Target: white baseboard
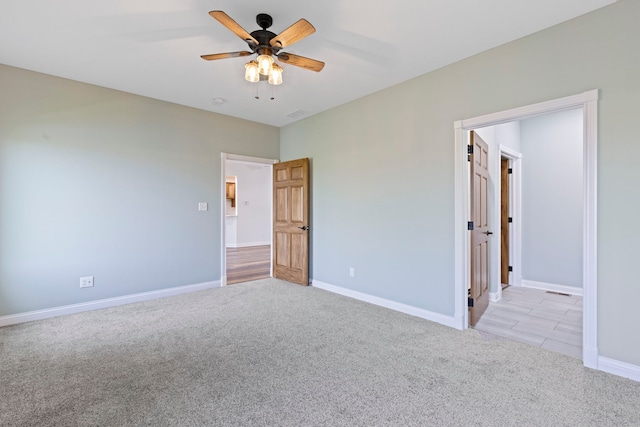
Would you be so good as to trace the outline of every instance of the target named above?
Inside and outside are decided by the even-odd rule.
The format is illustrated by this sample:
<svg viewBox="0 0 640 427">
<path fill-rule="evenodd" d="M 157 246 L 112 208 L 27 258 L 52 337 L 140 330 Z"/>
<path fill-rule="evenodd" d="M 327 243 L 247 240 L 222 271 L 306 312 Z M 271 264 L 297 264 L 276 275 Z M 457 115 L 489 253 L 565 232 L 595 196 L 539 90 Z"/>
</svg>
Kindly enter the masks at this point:
<svg viewBox="0 0 640 427">
<path fill-rule="evenodd" d="M 367 294 L 341 287 L 322 282 L 314 279 L 311 286 L 331 292 L 390 309 L 438 323 L 455 328 L 456 326 L 455 318 L 452 316 L 448 316 L 415 307 L 401 303 Z"/>
<path fill-rule="evenodd" d="M 170 296 L 207 289 L 220 287 L 220 281 L 207 282 L 164 289 L 160 290 L 127 295 L 123 296 L 86 302 L 40 310 L 27 312 L 4 316 L 0 316 L 0 327 L 27 322 L 88 311 L 106 308 Z"/>
<path fill-rule="evenodd" d="M 598 359 L 598 370 L 599 370 L 616 375 L 640 382 L 640 366 L 635 365 L 601 356 Z"/>
<path fill-rule="evenodd" d="M 489 294 L 489 298 L 490 302 L 496 302 L 500 301 L 501 297 L 501 292 L 490 292 Z"/>
<path fill-rule="evenodd" d="M 233 248 L 239 248 L 256 246 L 260 246 L 271 245 L 271 241 L 267 241 L 265 242 L 255 242 L 243 243 L 227 244 L 226 247 Z"/>
<path fill-rule="evenodd" d="M 583 290 L 584 289 L 565 285 L 542 282 L 527 280 L 523 279 L 521 283 L 522 287 L 532 288 L 555 292 L 565 293 L 573 295 L 577 295 L 582 296 L 583 294 Z"/>
</svg>

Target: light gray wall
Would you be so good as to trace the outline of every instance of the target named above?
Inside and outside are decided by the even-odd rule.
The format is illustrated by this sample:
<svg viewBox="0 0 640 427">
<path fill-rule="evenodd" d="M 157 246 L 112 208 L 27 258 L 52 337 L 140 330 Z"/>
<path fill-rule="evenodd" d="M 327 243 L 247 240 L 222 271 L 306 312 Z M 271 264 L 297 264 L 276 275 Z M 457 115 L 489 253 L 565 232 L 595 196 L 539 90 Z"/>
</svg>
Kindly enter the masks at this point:
<svg viewBox="0 0 640 427">
<path fill-rule="evenodd" d="M 501 145 L 505 146 L 517 152 L 521 152 L 520 145 L 520 120 L 476 129 L 475 132 L 480 135 L 483 140 L 493 146 L 495 151 L 498 152 L 498 146 Z"/>
<path fill-rule="evenodd" d="M 281 129 L 281 159 L 311 157 L 313 214 L 313 279 L 448 315 L 454 313 L 454 121 L 575 94 L 596 88 L 602 90 L 599 104 L 598 193 L 598 312 L 599 348 L 601 355 L 640 366 L 640 340 L 636 339 L 640 313 L 636 307 L 637 285 L 636 256 L 640 230 L 631 226 L 640 215 L 640 189 L 637 163 L 640 153 L 636 132 L 630 124 L 635 123 L 640 89 L 640 55 L 636 55 L 640 29 L 636 21 L 640 13 L 640 1 L 620 0 L 615 4 L 334 109 L 321 113 Z M 349 278 L 348 267 L 356 266 L 356 277 Z"/>
<path fill-rule="evenodd" d="M 260 244 L 270 244 L 271 236 L 271 196 L 272 192 L 271 165 L 257 164 L 251 164 L 243 162 L 227 161 L 225 174 L 237 176 L 236 197 L 236 208 L 237 216 L 236 221 L 237 231 L 236 246 L 244 246 Z"/>
<path fill-rule="evenodd" d="M 475 129 L 474 132 L 484 141 L 492 147 L 489 148 L 494 148 L 497 146 L 496 135 L 496 126 L 482 127 L 484 128 Z M 489 152 L 493 154 L 494 149 Z"/>
<path fill-rule="evenodd" d="M 582 108 L 533 118 L 521 121 L 522 177 L 522 279 L 581 288 L 582 284 L 582 276 L 583 176 L 583 116 Z"/>
<path fill-rule="evenodd" d="M 498 144 L 505 146 L 517 152 L 521 152 L 520 129 L 520 121 L 515 121 L 494 126 L 495 128 L 496 136 Z"/>
<path fill-rule="evenodd" d="M 0 65 L 0 315 L 4 315 L 220 279 L 221 151 L 276 159 L 279 154 L 279 129 L 272 127 Z M 79 289 L 79 277 L 95 275 L 94 288 Z M 209 211 L 198 212 L 198 202 L 209 202 Z"/>
</svg>

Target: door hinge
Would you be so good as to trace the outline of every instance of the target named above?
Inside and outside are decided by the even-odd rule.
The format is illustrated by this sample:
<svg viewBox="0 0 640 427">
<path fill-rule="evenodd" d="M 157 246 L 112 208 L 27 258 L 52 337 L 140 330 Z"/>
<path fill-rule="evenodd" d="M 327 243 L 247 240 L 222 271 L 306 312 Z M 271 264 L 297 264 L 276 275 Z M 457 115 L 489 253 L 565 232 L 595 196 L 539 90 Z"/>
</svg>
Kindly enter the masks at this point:
<svg viewBox="0 0 640 427">
<path fill-rule="evenodd" d="M 508 174 L 512 174 L 513 173 L 513 169 L 512 168 L 508 168 Z"/>
<path fill-rule="evenodd" d="M 468 307 L 474 307 L 474 299 L 470 297 L 468 297 Z"/>
<path fill-rule="evenodd" d="M 508 266 L 508 270 L 509 272 L 513 272 L 513 267 L 512 266 Z"/>
<path fill-rule="evenodd" d="M 513 222 L 513 218 L 512 217 L 508 217 L 508 223 L 512 223 Z"/>
<path fill-rule="evenodd" d="M 474 151 L 473 149 L 473 145 L 468 145 L 467 150 L 468 157 L 468 161 L 471 161 L 471 155 L 472 155 Z"/>
<path fill-rule="evenodd" d="M 468 221 L 468 230 L 474 230 L 474 222 L 472 221 Z"/>
</svg>

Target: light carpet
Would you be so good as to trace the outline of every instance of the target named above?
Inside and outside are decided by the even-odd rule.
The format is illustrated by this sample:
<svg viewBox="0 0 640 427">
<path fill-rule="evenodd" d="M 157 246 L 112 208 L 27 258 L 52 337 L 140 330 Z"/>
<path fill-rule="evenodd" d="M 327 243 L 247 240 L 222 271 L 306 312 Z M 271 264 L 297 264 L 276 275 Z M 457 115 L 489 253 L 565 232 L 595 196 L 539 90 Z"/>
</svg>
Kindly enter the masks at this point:
<svg viewBox="0 0 640 427">
<path fill-rule="evenodd" d="M 579 360 L 516 342 L 488 339 L 473 330 L 461 331 L 314 288 L 295 285 L 272 279 L 263 280 L 106 309 L 0 328 L 0 426 L 544 426 L 640 426 L 640 383 L 582 367 Z"/>
</svg>

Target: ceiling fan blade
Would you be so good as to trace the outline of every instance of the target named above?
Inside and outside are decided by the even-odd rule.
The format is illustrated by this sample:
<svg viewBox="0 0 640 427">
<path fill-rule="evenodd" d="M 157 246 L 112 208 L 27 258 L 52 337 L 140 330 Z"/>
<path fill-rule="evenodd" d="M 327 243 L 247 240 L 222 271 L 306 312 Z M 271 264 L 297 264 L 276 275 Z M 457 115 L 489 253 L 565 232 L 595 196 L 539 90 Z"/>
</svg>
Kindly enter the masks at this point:
<svg viewBox="0 0 640 427">
<path fill-rule="evenodd" d="M 257 45 L 259 44 L 257 40 L 253 37 L 243 28 L 223 11 L 210 11 L 209 14 L 211 16 L 239 37 L 245 41 L 250 41 Z"/>
<path fill-rule="evenodd" d="M 324 66 L 324 62 L 289 53 L 284 52 L 277 55 L 279 60 L 285 63 L 307 69 L 313 71 L 318 72 L 322 70 Z"/>
<path fill-rule="evenodd" d="M 222 59 L 239 57 L 248 56 L 252 54 L 252 52 L 244 51 L 241 51 L 237 52 L 221 53 L 215 54 L 201 55 L 201 58 L 208 61 L 213 60 L 217 60 Z"/>
<path fill-rule="evenodd" d="M 291 45 L 315 32 L 315 28 L 306 19 L 300 19 L 295 23 L 270 40 L 270 45 L 274 47 L 284 48 L 285 47 Z"/>
</svg>

